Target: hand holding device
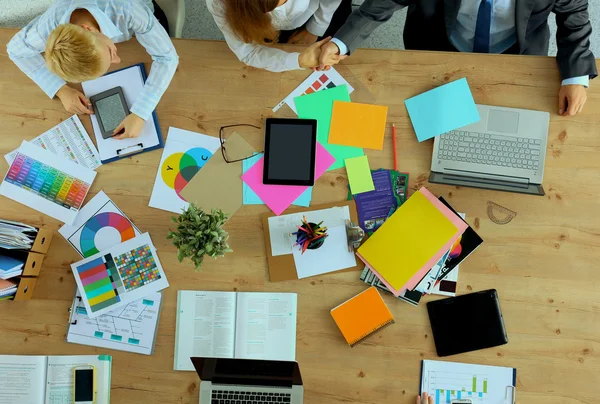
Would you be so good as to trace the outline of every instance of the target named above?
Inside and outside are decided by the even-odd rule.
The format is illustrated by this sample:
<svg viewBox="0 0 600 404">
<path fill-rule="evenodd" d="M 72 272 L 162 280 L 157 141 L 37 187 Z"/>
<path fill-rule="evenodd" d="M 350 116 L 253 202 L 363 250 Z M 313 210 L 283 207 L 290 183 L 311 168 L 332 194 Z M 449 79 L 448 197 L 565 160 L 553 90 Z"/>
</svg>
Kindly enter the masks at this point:
<svg viewBox="0 0 600 404">
<path fill-rule="evenodd" d="M 84 94 L 66 84 L 59 89 L 56 95 L 61 101 L 66 111 L 73 114 L 92 114 L 91 104 Z"/>
<path fill-rule="evenodd" d="M 73 391 L 75 404 L 94 404 L 96 395 L 96 383 L 95 370 L 94 366 L 88 365 L 74 368 L 74 387 Z"/>
<path fill-rule="evenodd" d="M 139 136 L 144 125 L 145 121 L 141 118 L 135 114 L 131 113 L 120 123 L 114 131 L 114 139 L 118 139 L 135 138 Z"/>
<path fill-rule="evenodd" d="M 429 396 L 427 392 L 423 392 L 422 396 L 419 396 L 418 394 L 416 401 L 417 404 L 433 404 L 434 402 L 434 400 L 432 396 Z"/>
</svg>

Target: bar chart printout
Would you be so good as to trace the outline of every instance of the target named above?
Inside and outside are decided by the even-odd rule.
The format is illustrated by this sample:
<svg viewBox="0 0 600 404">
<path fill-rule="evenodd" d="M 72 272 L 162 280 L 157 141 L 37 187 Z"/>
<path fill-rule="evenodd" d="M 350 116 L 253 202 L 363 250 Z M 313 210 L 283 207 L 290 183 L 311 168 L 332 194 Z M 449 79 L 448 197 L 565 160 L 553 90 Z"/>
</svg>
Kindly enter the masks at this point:
<svg viewBox="0 0 600 404">
<path fill-rule="evenodd" d="M 497 404 L 512 403 L 512 387 L 516 378 L 516 370 L 511 368 L 486 366 L 434 361 L 423 361 L 421 392 L 426 392 L 433 397 L 435 404 L 451 404 L 452 400 L 461 399 L 470 399 L 475 403 L 482 403 Z"/>
</svg>

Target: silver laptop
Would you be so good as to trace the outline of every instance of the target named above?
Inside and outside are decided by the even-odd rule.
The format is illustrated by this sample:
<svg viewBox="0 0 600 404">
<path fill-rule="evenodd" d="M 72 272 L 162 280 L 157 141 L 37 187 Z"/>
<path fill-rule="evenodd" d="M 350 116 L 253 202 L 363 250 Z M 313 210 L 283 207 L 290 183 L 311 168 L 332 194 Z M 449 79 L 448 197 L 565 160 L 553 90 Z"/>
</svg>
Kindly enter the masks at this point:
<svg viewBox="0 0 600 404">
<path fill-rule="evenodd" d="M 435 138 L 430 177 L 428 182 L 489 189 L 537 195 L 545 195 L 542 185 L 550 115 L 546 112 L 481 105 L 477 105 L 481 118 L 479 122 L 441 135 Z"/>
<path fill-rule="evenodd" d="M 300 371 L 297 362 L 213 358 L 200 358 L 192 357 L 192 362 L 201 380 L 200 389 L 200 404 L 257 404 L 261 403 L 290 404 L 303 404 L 303 386 Z"/>
</svg>

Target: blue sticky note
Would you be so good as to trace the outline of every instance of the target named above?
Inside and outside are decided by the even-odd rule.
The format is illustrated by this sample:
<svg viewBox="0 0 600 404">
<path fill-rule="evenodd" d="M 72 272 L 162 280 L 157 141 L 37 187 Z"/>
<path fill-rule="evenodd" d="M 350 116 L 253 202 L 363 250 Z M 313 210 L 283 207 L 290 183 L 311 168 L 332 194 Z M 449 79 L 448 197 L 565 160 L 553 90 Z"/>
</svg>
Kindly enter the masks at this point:
<svg viewBox="0 0 600 404">
<path fill-rule="evenodd" d="M 243 181 L 243 204 L 248 205 L 254 205 L 265 204 L 252 189 Z M 312 187 L 309 187 L 306 191 L 301 194 L 293 203 L 293 205 L 305 207 L 309 207 L 312 197 Z M 242 161 L 242 168 L 244 173 L 254 165 L 263 155 L 263 153 L 260 153 L 248 159 Z"/>
<path fill-rule="evenodd" d="M 466 78 L 463 78 L 405 100 L 405 104 L 419 143 L 420 142 L 479 121 L 480 117 Z"/>
</svg>

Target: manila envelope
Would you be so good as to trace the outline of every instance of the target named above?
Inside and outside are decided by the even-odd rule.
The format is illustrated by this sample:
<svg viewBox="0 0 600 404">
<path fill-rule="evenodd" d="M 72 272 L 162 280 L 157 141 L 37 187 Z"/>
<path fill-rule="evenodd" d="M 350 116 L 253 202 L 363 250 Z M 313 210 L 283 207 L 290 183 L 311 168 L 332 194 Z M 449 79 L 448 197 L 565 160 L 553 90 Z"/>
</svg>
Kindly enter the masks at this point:
<svg viewBox="0 0 600 404">
<path fill-rule="evenodd" d="M 222 156 L 221 150 L 219 148 L 207 162 L 190 181 L 180 193 L 186 201 L 192 203 L 201 208 L 207 213 L 214 209 L 220 209 L 230 217 L 243 205 L 242 166 L 242 162 L 226 163 Z M 232 159 L 249 156 L 255 153 L 255 149 L 246 142 L 238 133 L 234 132 L 226 141 L 227 154 Z"/>
</svg>

